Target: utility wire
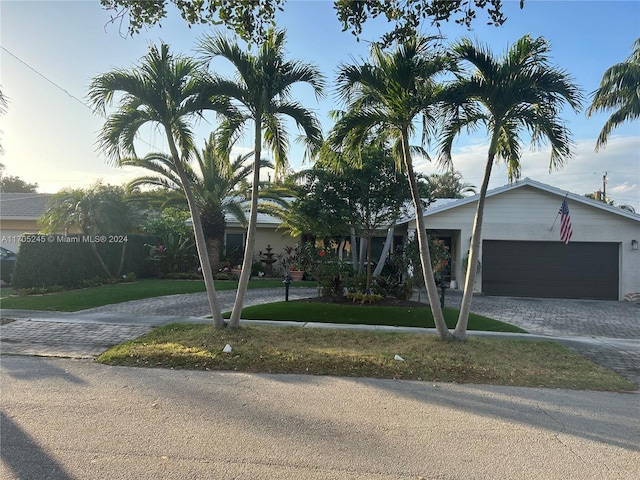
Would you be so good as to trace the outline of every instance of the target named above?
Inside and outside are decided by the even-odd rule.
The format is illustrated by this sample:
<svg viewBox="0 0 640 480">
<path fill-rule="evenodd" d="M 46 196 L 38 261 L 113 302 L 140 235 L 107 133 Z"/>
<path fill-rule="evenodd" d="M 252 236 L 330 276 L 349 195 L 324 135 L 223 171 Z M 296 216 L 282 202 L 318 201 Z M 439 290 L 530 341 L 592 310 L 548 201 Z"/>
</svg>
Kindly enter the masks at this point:
<svg viewBox="0 0 640 480">
<path fill-rule="evenodd" d="M 14 54 L 5 47 L 0 45 L 0 48 L 7 53 L 24 65 L 38 75 L 57 88 L 65 93 L 71 98 L 75 100 L 93 112 L 93 109 L 83 101 L 69 92 L 69 91 L 62 87 L 42 73 Z"/>
<path fill-rule="evenodd" d="M 4 46 L 0 45 L 0 48 L 5 52 L 14 58 L 36 74 L 41 77 L 52 85 L 66 94 L 71 98 L 79 103 L 88 109 L 93 113 L 95 113 L 105 119 L 108 118 L 102 112 L 96 111 L 89 105 L 79 98 L 74 95 L 51 79 L 26 62 L 10 51 Z M 138 137 L 139 140 L 150 147 L 155 151 L 158 150 L 156 146 L 145 140 L 140 137 Z"/>
</svg>

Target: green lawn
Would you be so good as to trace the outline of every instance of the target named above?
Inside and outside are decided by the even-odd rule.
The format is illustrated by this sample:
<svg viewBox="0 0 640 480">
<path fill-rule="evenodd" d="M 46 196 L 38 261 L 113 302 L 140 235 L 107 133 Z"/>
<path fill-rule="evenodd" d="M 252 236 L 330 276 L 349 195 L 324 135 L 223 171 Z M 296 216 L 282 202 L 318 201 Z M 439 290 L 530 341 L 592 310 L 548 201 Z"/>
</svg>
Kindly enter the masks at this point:
<svg viewBox="0 0 640 480">
<path fill-rule="evenodd" d="M 158 328 L 135 340 L 113 347 L 99 357 L 98 361 L 106 364 L 158 368 L 176 368 L 202 370 L 224 370 L 250 372 L 303 374 L 402 379 L 533 387 L 623 391 L 632 391 L 637 388 L 633 383 L 554 342 L 473 338 L 465 342 L 441 341 L 432 335 L 320 329 L 245 326 L 234 330 L 216 329 L 209 325 L 194 325 L 174 324 Z M 233 351 L 229 354 L 221 352 L 226 344 L 231 345 Z M 403 361 L 394 360 L 395 355 L 400 355 Z"/>
<path fill-rule="evenodd" d="M 6 298 L 13 294 L 14 292 L 14 288 L 10 287 L 4 287 L 0 288 L 0 299 Z"/>
<path fill-rule="evenodd" d="M 0 305 L 4 309 L 15 309 L 61 311 L 72 312 L 100 306 L 128 301 L 159 296 L 205 292 L 204 281 L 195 281 L 148 279 L 141 279 L 136 282 L 65 291 L 51 294 L 23 296 L 4 298 L 4 292 Z M 284 298 L 284 287 L 281 279 L 256 279 L 249 282 L 249 289 L 268 288 L 282 288 Z M 237 290 L 237 281 L 215 281 L 216 290 Z M 316 286 L 315 282 L 293 282 L 291 287 L 302 286 Z"/>
<path fill-rule="evenodd" d="M 328 323 L 351 324 L 382 325 L 431 328 L 435 327 L 431 311 L 428 307 L 413 308 L 352 304 L 337 304 L 302 302 L 294 301 L 292 302 L 279 302 L 248 307 L 243 309 L 241 318 L 247 319 L 283 321 L 298 321 Z M 476 330 L 527 333 L 526 331 L 509 324 L 471 313 L 469 317 L 468 330 Z M 451 308 L 443 308 L 446 323 L 449 328 L 454 328 L 457 321 L 459 311 Z M 229 317 L 228 311 L 224 316 Z"/>
</svg>

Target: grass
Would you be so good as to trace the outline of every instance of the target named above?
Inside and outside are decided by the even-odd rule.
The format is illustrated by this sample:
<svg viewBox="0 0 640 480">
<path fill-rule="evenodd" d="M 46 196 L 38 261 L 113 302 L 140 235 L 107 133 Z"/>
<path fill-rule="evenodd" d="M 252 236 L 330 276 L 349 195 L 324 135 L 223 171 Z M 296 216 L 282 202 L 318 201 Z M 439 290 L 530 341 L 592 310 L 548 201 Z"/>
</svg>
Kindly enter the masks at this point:
<svg viewBox="0 0 640 480">
<path fill-rule="evenodd" d="M 283 321 L 298 321 L 328 323 L 377 325 L 435 328 L 431 310 L 427 307 L 414 308 L 353 304 L 338 304 L 303 302 L 279 302 L 247 307 L 242 310 L 241 318 L 247 319 Z M 528 332 L 513 325 L 471 313 L 469 317 L 468 330 L 476 330 L 524 333 Z M 459 311 L 451 308 L 444 308 L 443 312 L 447 326 L 451 329 L 455 327 Z M 228 319 L 230 313 L 224 313 Z"/>
<path fill-rule="evenodd" d="M 6 298 L 8 297 L 14 293 L 14 288 L 12 287 L 8 287 L 4 286 L 0 288 L 0 299 Z"/>
<path fill-rule="evenodd" d="M 110 365 L 293 374 L 332 375 L 348 377 L 362 377 L 534 387 L 620 391 L 633 391 L 637 386 L 613 372 L 598 366 L 581 356 L 554 342 L 473 338 L 465 342 L 444 342 L 431 335 L 299 328 L 286 328 L 250 326 L 231 331 L 214 329 L 211 325 L 194 325 L 174 324 L 158 328 L 137 339 L 112 348 L 98 358 L 99 362 Z M 234 349 L 229 355 L 221 351 L 228 342 Z M 395 355 L 400 355 L 404 361 L 393 360 Z"/>
<path fill-rule="evenodd" d="M 157 279 L 141 279 L 136 282 L 65 291 L 54 294 L 22 296 L 5 298 L 4 287 L 2 291 L 1 307 L 5 309 L 15 309 L 57 311 L 70 312 L 133 300 L 167 295 L 196 293 L 205 291 L 204 281 L 163 280 Z M 261 279 L 249 281 L 249 289 L 263 288 L 282 288 L 284 297 L 284 290 L 282 281 L 277 279 Z M 237 281 L 215 281 L 216 290 L 237 290 Z M 315 282 L 293 282 L 292 286 L 316 286 Z"/>
</svg>

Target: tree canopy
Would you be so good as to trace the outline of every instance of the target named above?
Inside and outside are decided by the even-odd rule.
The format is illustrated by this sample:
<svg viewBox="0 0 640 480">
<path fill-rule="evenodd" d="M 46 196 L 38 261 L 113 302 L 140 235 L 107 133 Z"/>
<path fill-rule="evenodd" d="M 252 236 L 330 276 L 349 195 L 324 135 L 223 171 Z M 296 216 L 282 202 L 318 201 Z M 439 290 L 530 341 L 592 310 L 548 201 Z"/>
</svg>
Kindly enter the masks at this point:
<svg viewBox="0 0 640 480">
<path fill-rule="evenodd" d="M 5 166 L 0 163 L 0 193 L 35 193 L 38 187 L 38 183 L 29 183 L 21 179 L 17 176 L 7 175 L 4 174 Z"/>
<path fill-rule="evenodd" d="M 143 26 L 160 24 L 167 15 L 167 8 L 170 3 L 176 6 L 182 17 L 189 25 L 202 24 L 224 24 L 249 43 L 259 43 L 266 38 L 268 30 L 275 25 L 276 13 L 284 9 L 286 0 L 100 0 L 104 8 L 113 12 L 111 22 L 128 22 L 127 33 L 131 35 L 138 33 Z M 344 31 L 350 30 L 358 38 L 366 22 L 379 17 L 385 18 L 393 28 L 383 36 L 383 42 L 389 43 L 394 40 L 403 40 L 413 35 L 424 21 L 429 19 L 433 25 L 438 26 L 443 22 L 453 20 L 457 23 L 470 27 L 474 21 L 478 21 L 477 11 L 486 10 L 488 25 L 501 26 L 506 20 L 502 10 L 502 0 L 405 0 L 399 1 L 377 0 L 335 0 L 333 6 Z M 524 7 L 524 0 L 520 0 L 520 8 Z"/>
</svg>

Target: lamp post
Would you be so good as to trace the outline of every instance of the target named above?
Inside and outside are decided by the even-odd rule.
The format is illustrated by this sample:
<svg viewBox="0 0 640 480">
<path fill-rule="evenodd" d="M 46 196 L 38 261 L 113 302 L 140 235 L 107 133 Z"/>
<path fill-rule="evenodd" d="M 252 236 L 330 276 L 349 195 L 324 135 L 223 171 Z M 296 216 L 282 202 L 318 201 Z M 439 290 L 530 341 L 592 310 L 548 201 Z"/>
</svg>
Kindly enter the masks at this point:
<svg viewBox="0 0 640 480">
<path fill-rule="evenodd" d="M 291 282 L 291 278 L 289 274 L 287 273 L 283 282 L 285 285 L 285 301 L 288 302 L 289 300 L 289 290 Z"/>
</svg>

